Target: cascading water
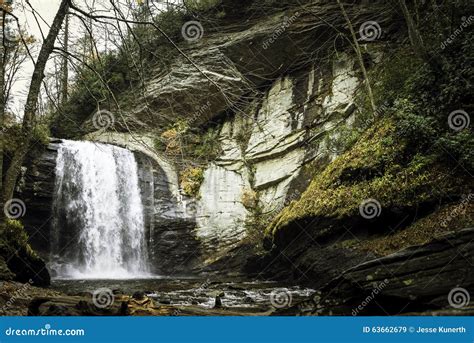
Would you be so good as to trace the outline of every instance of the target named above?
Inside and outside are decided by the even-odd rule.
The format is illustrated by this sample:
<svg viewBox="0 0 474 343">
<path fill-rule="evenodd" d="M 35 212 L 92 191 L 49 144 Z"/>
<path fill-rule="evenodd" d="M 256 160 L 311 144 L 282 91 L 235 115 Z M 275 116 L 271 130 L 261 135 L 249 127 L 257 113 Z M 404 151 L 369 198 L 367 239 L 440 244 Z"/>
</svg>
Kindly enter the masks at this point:
<svg viewBox="0 0 474 343">
<path fill-rule="evenodd" d="M 54 204 L 52 255 L 50 269 L 60 278 L 118 279 L 143 277 L 149 275 L 147 243 L 144 222 L 144 208 L 140 194 L 137 163 L 131 151 L 110 145 L 78 141 L 63 141 L 58 151 L 56 171 L 56 186 Z"/>
</svg>

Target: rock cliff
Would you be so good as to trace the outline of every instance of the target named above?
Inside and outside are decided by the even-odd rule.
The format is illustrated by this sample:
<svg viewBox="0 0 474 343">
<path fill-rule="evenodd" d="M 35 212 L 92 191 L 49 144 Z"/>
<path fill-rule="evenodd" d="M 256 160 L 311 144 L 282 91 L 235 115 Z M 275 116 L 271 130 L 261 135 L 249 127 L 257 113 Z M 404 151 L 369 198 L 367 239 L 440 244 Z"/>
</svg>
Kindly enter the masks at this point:
<svg viewBox="0 0 474 343">
<path fill-rule="evenodd" d="M 266 16 L 254 15 L 245 9 L 234 9 L 244 24 L 231 19 L 217 28 L 211 26 L 199 42 L 181 44 L 182 53 L 167 69 L 152 69 L 143 84 L 122 94 L 120 108 L 114 111 L 114 126 L 99 130 L 90 129 L 93 116 L 80 125 L 90 130 L 82 139 L 119 145 L 136 152 L 154 272 L 168 275 L 211 273 L 253 276 L 310 284 L 326 293 L 337 282 L 343 285 L 335 303 L 347 312 L 347 304 L 339 300 L 349 298 L 352 307 L 371 286 L 366 274 L 382 279 L 393 275 L 379 274 L 377 262 L 385 263 L 393 270 L 418 246 L 424 247 L 411 263 L 403 282 L 425 308 L 442 308 L 445 304 L 430 306 L 450 288 L 459 285 L 472 288 L 472 280 L 451 280 L 438 289 L 423 290 L 422 284 L 431 273 L 424 273 L 420 266 L 429 262 L 434 274 L 443 272 L 443 263 L 456 253 L 446 242 L 454 242 L 468 260 L 473 258 L 466 251 L 471 231 L 465 229 L 473 225 L 471 197 L 473 187 L 469 163 L 454 155 L 441 155 L 429 139 L 432 121 L 444 132 L 448 130 L 445 118 L 424 122 L 436 110 L 429 108 L 424 116 L 422 99 L 436 97 L 423 91 L 436 83 L 447 87 L 454 81 L 426 72 L 426 63 L 394 63 L 407 55 L 416 60 L 405 44 L 405 32 L 391 29 L 405 27 L 399 13 L 380 1 L 368 6 L 357 3 L 346 8 L 355 28 L 372 19 L 385 29 L 381 41 L 362 44 L 364 63 L 374 84 L 378 108 L 375 112 L 367 106 L 365 82 L 360 63 L 347 40 L 338 38 L 347 28 L 336 3 L 326 1 L 310 2 L 274 10 Z M 48 220 L 53 188 L 54 153 L 57 142 L 52 142 L 45 153 L 32 161 L 25 170 L 21 196 L 28 202 L 28 214 L 25 221 L 33 246 L 46 257 L 48 250 Z M 203 161 L 184 150 L 174 156 L 156 142 L 168 129 L 182 120 L 202 135 L 211 127 L 218 132 L 214 143 L 219 153 Z M 184 164 L 199 166 L 203 175 L 194 194 L 187 194 L 182 187 Z M 385 299 L 406 298 L 402 284 L 393 281 L 383 292 Z M 452 146 L 446 135 L 437 142 L 447 151 Z M 460 107 L 464 100 L 449 93 L 441 99 L 456 98 Z M 442 243 L 429 243 L 446 235 L 452 235 Z M 414 76 L 419 71 L 427 80 L 419 80 Z M 464 216 L 451 216 L 460 207 Z M 452 271 L 462 269 L 457 259 Z M 309 311 L 318 314 L 316 303 Z"/>
</svg>

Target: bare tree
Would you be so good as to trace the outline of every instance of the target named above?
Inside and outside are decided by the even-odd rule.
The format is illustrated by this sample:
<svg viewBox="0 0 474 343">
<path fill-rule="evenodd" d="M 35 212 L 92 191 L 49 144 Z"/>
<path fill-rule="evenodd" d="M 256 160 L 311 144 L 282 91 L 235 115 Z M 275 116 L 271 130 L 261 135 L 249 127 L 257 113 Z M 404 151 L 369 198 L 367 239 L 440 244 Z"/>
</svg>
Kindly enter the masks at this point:
<svg viewBox="0 0 474 343">
<path fill-rule="evenodd" d="M 37 59 L 35 65 L 28 92 L 25 107 L 21 133 L 21 142 L 14 154 L 11 162 L 5 176 L 3 186 L 3 200 L 6 201 L 12 198 L 16 183 L 21 170 L 21 166 L 27 153 L 31 143 L 36 118 L 39 96 L 47 62 L 54 48 L 54 44 L 69 9 L 70 0 L 62 0 L 49 31 L 47 36 L 43 42 Z"/>
<path fill-rule="evenodd" d="M 6 102 L 4 88 L 5 90 L 5 72 L 6 52 L 5 35 L 3 34 L 5 31 L 5 22 L 6 14 L 4 10 L 0 8 L 1 14 L 1 24 L 2 40 L 0 50 L 0 128 L 1 132 L 0 141 L 0 189 L 4 188 L 3 187 L 3 165 L 4 143 L 4 134 L 5 110 Z M 2 210 L 3 208 L 3 200 L 0 196 L 0 204 Z"/>
<path fill-rule="evenodd" d="M 61 95 L 60 100 L 63 105 L 68 99 L 68 84 L 69 80 L 68 71 L 68 57 L 65 53 L 62 59 L 61 82 Z M 67 53 L 69 50 L 69 18 L 66 14 L 64 32 L 63 44 L 63 48 Z"/>
</svg>

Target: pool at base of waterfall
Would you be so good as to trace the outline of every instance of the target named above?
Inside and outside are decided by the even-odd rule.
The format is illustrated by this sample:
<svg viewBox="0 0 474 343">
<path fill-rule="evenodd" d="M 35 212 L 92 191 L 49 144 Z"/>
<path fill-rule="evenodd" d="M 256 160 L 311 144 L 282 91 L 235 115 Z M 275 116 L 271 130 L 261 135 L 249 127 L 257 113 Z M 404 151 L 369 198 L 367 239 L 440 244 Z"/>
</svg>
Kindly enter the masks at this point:
<svg viewBox="0 0 474 343">
<path fill-rule="evenodd" d="M 69 295 L 83 295 L 87 293 L 92 293 L 98 289 L 109 289 L 115 294 L 132 295 L 136 293 L 143 293 L 155 302 L 156 306 L 164 305 L 192 307 L 204 309 L 213 309 L 216 305 L 216 296 L 219 296 L 222 307 L 235 310 L 263 312 L 273 307 L 278 307 L 281 302 L 285 306 L 297 303 L 312 295 L 315 291 L 309 288 L 291 285 L 286 285 L 270 281 L 236 281 L 187 278 L 183 277 L 178 279 L 163 277 L 162 278 L 122 280 L 53 280 L 52 288 Z"/>
</svg>

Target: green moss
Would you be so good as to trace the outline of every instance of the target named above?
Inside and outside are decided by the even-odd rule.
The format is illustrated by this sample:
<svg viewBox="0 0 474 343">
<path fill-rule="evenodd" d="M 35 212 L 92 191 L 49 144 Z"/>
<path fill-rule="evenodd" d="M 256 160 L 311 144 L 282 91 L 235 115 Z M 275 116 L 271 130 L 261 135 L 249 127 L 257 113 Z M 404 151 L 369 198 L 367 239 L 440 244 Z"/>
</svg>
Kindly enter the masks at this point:
<svg viewBox="0 0 474 343">
<path fill-rule="evenodd" d="M 28 242 L 28 236 L 25 230 L 23 225 L 20 221 L 16 220 L 12 220 L 8 219 L 5 223 L 0 226 L 0 256 L 7 257 L 13 254 L 15 254 L 20 250 L 24 251 L 27 255 L 33 258 L 38 258 L 37 254 L 32 249 Z"/>
<path fill-rule="evenodd" d="M 423 218 L 417 221 L 405 229 L 386 236 L 370 238 L 370 239 L 358 242 L 357 249 L 369 251 L 381 256 L 387 255 L 411 246 L 426 244 L 433 239 L 441 236 L 449 232 L 474 226 L 474 205 L 465 200 L 458 203 L 443 206 L 434 212 Z"/>
<path fill-rule="evenodd" d="M 404 140 L 400 140 L 396 133 L 396 126 L 393 119 L 385 118 L 377 123 L 361 137 L 354 147 L 331 163 L 323 172 L 315 177 L 308 188 L 299 201 L 294 202 L 280 214 L 272 224 L 266 230 L 267 234 L 274 234 L 281 228 L 293 221 L 307 217 L 324 217 L 340 219 L 347 217 L 358 215 L 360 204 L 367 199 L 375 199 L 381 203 L 382 207 L 408 207 L 435 200 L 439 196 L 458 192 L 464 181 L 448 177 L 450 170 L 437 163 L 431 156 L 413 155 L 409 153 L 409 147 Z"/>
<path fill-rule="evenodd" d="M 199 196 L 199 190 L 202 183 L 204 179 L 204 172 L 202 168 L 196 167 L 189 167 L 181 172 L 180 176 L 181 182 L 181 187 L 184 193 L 189 196 L 195 197 Z"/>
<path fill-rule="evenodd" d="M 21 222 L 17 220 L 12 220 L 8 219 L 0 228 L 1 233 L 1 237 L 0 241 L 3 248 L 8 250 L 12 249 L 14 250 L 18 248 L 28 246 L 28 237 Z"/>
<path fill-rule="evenodd" d="M 389 51 L 390 58 L 371 70 L 370 80 L 376 80 L 373 85 L 376 103 L 382 108 L 375 119 L 350 149 L 328 165 L 321 173 L 314 175 L 310 185 L 299 201 L 291 203 L 266 229 L 266 235 L 274 234 L 294 221 L 314 217 L 336 219 L 345 219 L 359 215 L 359 206 L 366 199 L 376 199 L 383 208 L 414 208 L 423 203 L 444 203 L 450 198 L 456 199 L 461 194 L 473 187 L 471 174 L 474 169 L 474 137 L 470 128 L 459 131 L 452 130 L 448 124 L 448 115 L 455 110 L 472 108 L 465 90 L 470 87 L 466 81 L 472 79 L 472 49 L 467 48 L 469 40 L 457 40 L 447 49 L 439 52 L 442 56 L 442 72 L 432 70 L 428 64 L 422 62 L 403 46 L 394 51 Z M 370 110 L 362 91 L 359 98 L 360 110 L 357 117 L 365 118 Z M 341 147 L 350 146 L 355 137 L 349 131 Z M 466 32 L 466 39 L 474 35 Z M 320 231 L 329 229 L 321 226 Z"/>
</svg>

